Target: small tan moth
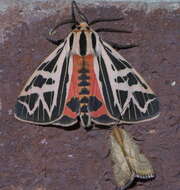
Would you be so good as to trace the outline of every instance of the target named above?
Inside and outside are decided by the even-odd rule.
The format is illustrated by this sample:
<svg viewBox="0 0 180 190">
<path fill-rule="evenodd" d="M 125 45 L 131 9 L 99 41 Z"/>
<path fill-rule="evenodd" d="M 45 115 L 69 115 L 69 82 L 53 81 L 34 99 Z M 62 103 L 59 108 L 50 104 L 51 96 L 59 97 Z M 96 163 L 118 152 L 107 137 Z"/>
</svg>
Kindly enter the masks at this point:
<svg viewBox="0 0 180 190">
<path fill-rule="evenodd" d="M 118 128 L 114 128 L 110 136 L 111 149 L 111 153 L 113 164 L 113 171 L 115 179 L 116 182 L 118 187 L 122 190 L 126 189 L 134 180 L 135 178 L 146 179 L 151 179 L 155 177 L 155 174 L 153 169 L 150 163 L 143 153 L 141 153 L 139 148 L 137 144 L 136 144 L 131 136 L 123 129 Z"/>
</svg>

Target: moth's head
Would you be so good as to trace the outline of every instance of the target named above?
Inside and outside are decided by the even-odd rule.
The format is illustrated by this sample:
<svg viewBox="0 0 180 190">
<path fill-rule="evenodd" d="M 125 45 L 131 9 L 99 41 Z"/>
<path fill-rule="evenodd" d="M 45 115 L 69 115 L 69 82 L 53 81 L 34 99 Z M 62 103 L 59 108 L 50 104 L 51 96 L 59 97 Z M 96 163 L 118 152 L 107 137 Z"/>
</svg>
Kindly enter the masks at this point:
<svg viewBox="0 0 180 190">
<path fill-rule="evenodd" d="M 72 30 L 77 31 L 77 32 L 80 31 L 90 31 L 90 28 L 87 22 L 80 22 L 82 23 L 75 24 L 72 26 Z"/>
</svg>

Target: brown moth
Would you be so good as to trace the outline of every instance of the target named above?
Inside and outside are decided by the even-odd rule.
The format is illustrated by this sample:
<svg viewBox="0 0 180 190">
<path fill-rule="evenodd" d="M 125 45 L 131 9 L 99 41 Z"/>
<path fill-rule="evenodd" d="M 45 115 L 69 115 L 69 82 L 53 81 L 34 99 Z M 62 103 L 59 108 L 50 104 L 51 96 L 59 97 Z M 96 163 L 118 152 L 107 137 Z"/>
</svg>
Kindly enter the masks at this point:
<svg viewBox="0 0 180 190">
<path fill-rule="evenodd" d="M 145 156 L 140 150 L 138 146 L 134 141 L 132 137 L 123 129 L 119 128 L 113 128 L 112 132 L 110 136 L 111 151 L 111 155 L 113 163 L 113 171 L 115 179 L 116 182 L 118 187 L 122 190 L 126 189 L 134 180 L 135 178 L 144 179 L 151 179 L 155 177 L 155 174 L 153 169 L 149 161 Z"/>
</svg>

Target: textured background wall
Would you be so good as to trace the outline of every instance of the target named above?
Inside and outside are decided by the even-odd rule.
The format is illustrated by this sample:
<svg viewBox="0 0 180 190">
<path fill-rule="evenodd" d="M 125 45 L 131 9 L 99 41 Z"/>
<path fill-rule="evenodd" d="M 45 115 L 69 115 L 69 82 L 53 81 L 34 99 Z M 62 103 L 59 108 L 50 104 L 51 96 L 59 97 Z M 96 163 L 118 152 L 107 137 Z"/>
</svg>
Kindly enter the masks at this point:
<svg viewBox="0 0 180 190">
<path fill-rule="evenodd" d="M 46 41 L 48 31 L 59 21 L 69 17 L 70 13 L 70 1 L 49 0 L 34 0 L 30 1 L 24 0 L 0 0 L 0 7 L 0 118 L 0 190 L 69 190 L 107 190 L 114 189 L 110 158 L 106 158 L 109 149 L 108 141 L 110 130 L 99 130 L 95 128 L 88 132 L 78 126 L 73 130 L 66 130 L 59 128 L 36 126 L 20 122 L 14 119 L 13 114 L 14 105 L 17 97 L 25 82 L 42 60 L 54 49 L 53 45 Z M 180 79 L 179 70 L 180 34 L 180 3 L 177 1 L 152 1 L 156 3 L 115 1 L 111 2 L 99 1 L 77 1 L 84 2 L 80 6 L 89 19 L 124 16 L 124 20 L 120 22 L 111 23 L 109 27 L 120 29 L 133 30 L 133 34 L 119 34 L 101 33 L 103 39 L 110 40 L 125 44 L 132 43 L 138 43 L 139 47 L 120 52 L 142 75 L 159 97 L 161 104 L 161 116 L 156 120 L 136 125 L 125 126 L 126 130 L 130 132 L 136 138 L 142 140 L 137 142 L 151 161 L 156 171 L 157 175 L 156 179 L 145 183 L 139 182 L 132 188 L 135 190 L 160 190 L 164 189 L 169 190 L 179 190 L 180 183 L 179 179 L 180 175 L 179 167 L 180 153 L 179 145 L 180 135 L 180 119 L 179 114 L 180 108 L 179 101 Z M 65 37 L 70 30 L 66 25 L 57 32 L 56 38 Z M 106 26 L 104 23 L 97 26 Z"/>
</svg>

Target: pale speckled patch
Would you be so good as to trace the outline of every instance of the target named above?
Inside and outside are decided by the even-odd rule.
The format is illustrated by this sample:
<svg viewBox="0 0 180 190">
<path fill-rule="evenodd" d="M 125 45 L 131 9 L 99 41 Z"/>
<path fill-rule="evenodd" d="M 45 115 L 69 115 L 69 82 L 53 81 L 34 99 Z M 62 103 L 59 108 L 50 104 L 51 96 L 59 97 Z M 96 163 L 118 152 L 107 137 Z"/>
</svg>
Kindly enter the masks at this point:
<svg viewBox="0 0 180 190">
<path fill-rule="evenodd" d="M 8 4 L 4 2 L 0 2 L 0 12 L 2 12 L 6 11 L 9 5 Z"/>
</svg>

